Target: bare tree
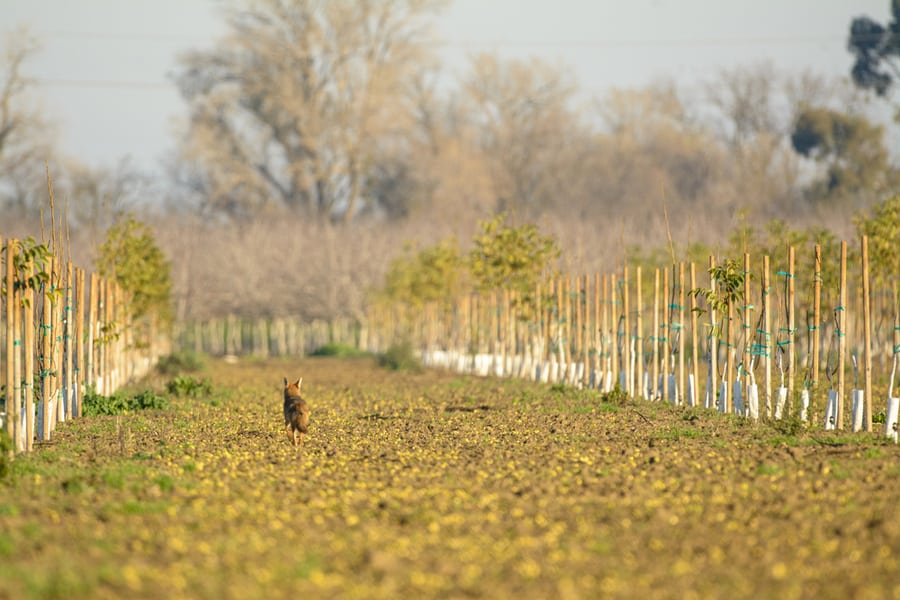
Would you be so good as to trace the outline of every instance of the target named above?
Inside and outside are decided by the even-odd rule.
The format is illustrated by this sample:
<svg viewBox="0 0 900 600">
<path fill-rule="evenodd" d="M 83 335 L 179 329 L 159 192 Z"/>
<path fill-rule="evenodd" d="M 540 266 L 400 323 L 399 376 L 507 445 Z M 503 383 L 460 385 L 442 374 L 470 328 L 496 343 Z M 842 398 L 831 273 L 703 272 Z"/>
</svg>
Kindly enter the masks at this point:
<svg viewBox="0 0 900 600">
<path fill-rule="evenodd" d="M 23 70 L 24 64 L 39 48 L 37 41 L 24 29 L 18 29 L 7 36 L 4 53 L 0 57 L 0 203 L 9 211 L 21 217 L 33 217 L 46 198 L 46 163 L 54 164 L 54 154 L 52 150 L 52 126 L 42 117 L 31 93 L 33 82 L 25 76 Z"/>
<path fill-rule="evenodd" d="M 90 167 L 72 160 L 67 163 L 64 176 L 58 183 L 57 187 L 65 197 L 66 204 L 69 209 L 69 221 L 71 226 L 87 230 L 92 240 L 98 243 L 102 240 L 102 234 L 122 214 L 136 211 L 143 208 L 149 197 L 155 196 L 150 179 L 143 173 L 127 158 L 123 158 L 113 167 Z"/>
<path fill-rule="evenodd" d="M 775 133 L 785 128 L 779 126 L 776 104 L 777 73 L 773 64 L 768 61 L 749 66 L 743 66 L 728 70 L 721 70 L 717 78 L 706 85 L 706 99 L 718 113 L 721 135 L 735 151 L 740 151 L 743 145 L 751 142 L 756 135 Z"/>
<path fill-rule="evenodd" d="M 502 60 L 495 55 L 483 54 L 473 59 L 470 71 L 463 81 L 465 114 L 477 135 L 476 141 L 489 168 L 497 210 L 509 210 L 520 213 L 524 217 L 533 217 L 554 206 L 565 205 L 568 193 L 575 182 L 571 169 L 579 164 L 577 153 L 589 139 L 590 128 L 580 121 L 574 106 L 575 83 L 566 70 L 539 60 Z"/>
<path fill-rule="evenodd" d="M 402 101 L 406 81 L 427 52 L 423 40 L 427 15 L 436 3 L 432 0 L 262 0 L 239 4 L 227 13 L 231 32 L 212 50 L 192 52 L 183 57 L 176 81 L 190 109 L 190 122 L 182 146 L 183 157 L 198 164 L 198 176 L 192 179 L 212 205 L 236 217 L 285 208 L 297 214 L 350 221 L 371 199 L 364 196 L 379 146 L 407 131 L 410 123 L 409 105 Z"/>
</svg>

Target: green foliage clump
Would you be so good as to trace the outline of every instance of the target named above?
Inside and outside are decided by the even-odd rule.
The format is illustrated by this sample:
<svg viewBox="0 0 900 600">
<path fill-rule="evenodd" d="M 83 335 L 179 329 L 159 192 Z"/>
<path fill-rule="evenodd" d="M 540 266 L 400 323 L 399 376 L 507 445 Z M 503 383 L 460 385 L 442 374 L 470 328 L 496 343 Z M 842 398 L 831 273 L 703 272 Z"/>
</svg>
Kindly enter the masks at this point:
<svg viewBox="0 0 900 600">
<path fill-rule="evenodd" d="M 18 242 L 13 263 L 14 273 L 13 287 L 17 290 L 30 289 L 34 291 L 47 288 L 50 279 L 49 268 L 52 257 L 52 253 L 46 244 L 36 242 L 31 236 Z M 2 294 L 6 295 L 8 282 L 4 273 L 2 289 Z M 8 252 L 8 244 L 3 249 L 4 253 Z"/>
<path fill-rule="evenodd" d="M 480 291 L 503 290 L 515 291 L 520 298 L 531 298 L 538 283 L 545 277 L 550 275 L 551 263 L 560 256 L 560 249 L 553 237 L 541 235 L 535 225 L 527 224 L 516 227 L 505 225 L 506 215 L 501 214 L 490 220 L 481 223 L 481 234 L 476 236 L 473 241 L 474 246 L 469 255 L 469 267 L 476 286 Z"/>
<path fill-rule="evenodd" d="M 900 273 L 900 252 L 897 251 L 896 242 L 900 237 L 900 196 L 896 195 L 884 200 L 873 208 L 873 213 L 869 218 L 865 218 L 861 215 L 857 217 L 856 224 L 860 234 L 868 236 L 868 252 L 870 271 L 875 286 L 884 286 L 893 285 Z"/>
<path fill-rule="evenodd" d="M 129 216 L 113 225 L 107 232 L 106 239 L 100 248 L 97 266 L 99 275 L 116 280 L 125 291 L 132 295 L 129 304 L 133 317 L 138 318 L 154 313 L 162 322 L 169 322 L 172 318 L 170 265 L 157 245 L 148 226 Z"/>
<path fill-rule="evenodd" d="M 149 389 L 134 395 L 119 391 L 109 396 L 101 395 L 92 389 L 88 389 L 82 399 L 82 411 L 84 416 L 117 415 L 140 410 L 166 410 L 169 406 L 168 400 Z"/>
<path fill-rule="evenodd" d="M 12 440 L 5 429 L 0 429 L 0 482 L 7 477 L 10 471 L 11 458 L 13 451 L 13 444 Z"/>
<path fill-rule="evenodd" d="M 167 383 L 166 388 L 169 393 L 181 397 L 189 397 L 196 398 L 208 396 L 212 393 L 212 387 L 209 378 L 200 379 L 187 375 L 182 375 L 176 377 Z"/>
<path fill-rule="evenodd" d="M 453 299 L 460 293 L 465 274 L 465 265 L 454 240 L 447 239 L 430 248 L 426 248 L 413 255 L 409 254 L 411 248 L 407 246 L 407 254 L 391 262 L 387 274 L 383 294 L 387 300 L 397 301 L 414 308 L 419 308 L 425 304 L 434 301 L 445 301 Z"/>
<path fill-rule="evenodd" d="M 378 358 L 379 365 L 385 368 L 397 371 L 417 371 L 421 369 L 421 364 L 415 354 L 412 344 L 408 341 L 404 341 L 393 344 L 382 354 Z"/>
<path fill-rule="evenodd" d="M 805 229 L 793 229 L 782 220 L 772 219 L 761 230 L 744 224 L 736 228 L 729 237 L 728 255 L 736 257 L 749 253 L 756 260 L 763 256 L 770 256 L 774 270 L 786 270 L 788 246 L 794 247 L 796 258 L 793 276 L 798 284 L 806 285 L 818 278 L 823 290 L 836 293 L 839 282 L 839 272 L 840 242 L 832 232 L 822 227 L 809 227 Z M 820 271 L 816 274 L 814 261 L 804 258 L 813 256 L 815 245 L 820 245 L 822 257 Z M 855 259 L 848 254 L 848 260 Z"/>
<path fill-rule="evenodd" d="M 622 405 L 629 402 L 630 398 L 621 386 L 619 382 L 616 382 L 612 390 L 604 395 L 603 398 L 604 402 L 617 405 Z"/>
<path fill-rule="evenodd" d="M 366 356 L 366 352 L 347 344 L 333 343 L 329 343 L 315 349 L 311 354 L 313 356 L 322 356 L 346 358 L 350 358 Z"/>
<path fill-rule="evenodd" d="M 696 297 L 702 297 L 710 310 L 718 311 L 720 318 L 728 319 L 728 308 L 736 306 L 743 297 L 745 278 L 751 275 L 743 271 L 743 261 L 736 259 L 728 259 L 721 263 L 708 270 L 711 278 L 714 279 L 715 284 L 713 289 L 702 287 L 690 290 L 689 294 Z M 705 312 L 701 307 L 693 309 L 699 313 Z M 720 332 L 714 330 L 713 334 L 718 336 Z"/>
<path fill-rule="evenodd" d="M 812 196 L 832 196 L 839 192 L 850 193 L 876 189 L 884 182 L 884 174 L 889 171 L 889 155 L 883 141 L 883 126 L 872 124 L 864 115 L 852 115 L 825 108 L 806 107 L 799 114 L 791 138 L 794 149 L 803 156 L 816 160 L 824 164 L 827 170 L 823 179 L 811 188 Z"/>
<path fill-rule="evenodd" d="M 180 351 L 160 358 L 157 363 L 156 368 L 159 373 L 163 375 L 173 375 L 188 372 L 195 372 L 201 370 L 204 365 L 203 356 L 198 353 L 191 351 Z"/>
<path fill-rule="evenodd" d="M 552 263 L 560 256 L 560 248 L 553 237 L 541 235 L 535 225 L 529 224 L 514 227 L 505 223 L 507 218 L 505 214 L 500 214 L 491 219 L 480 223 L 481 232 L 473 239 L 473 247 L 469 253 L 461 254 L 455 241 L 451 239 L 441 241 L 436 245 L 394 260 L 390 265 L 381 294 L 381 299 L 417 309 L 432 301 L 448 305 L 468 289 L 469 284 L 482 293 L 505 290 L 513 292 L 516 304 L 525 314 L 539 305 L 535 293 L 539 282 L 553 274 Z"/>
</svg>

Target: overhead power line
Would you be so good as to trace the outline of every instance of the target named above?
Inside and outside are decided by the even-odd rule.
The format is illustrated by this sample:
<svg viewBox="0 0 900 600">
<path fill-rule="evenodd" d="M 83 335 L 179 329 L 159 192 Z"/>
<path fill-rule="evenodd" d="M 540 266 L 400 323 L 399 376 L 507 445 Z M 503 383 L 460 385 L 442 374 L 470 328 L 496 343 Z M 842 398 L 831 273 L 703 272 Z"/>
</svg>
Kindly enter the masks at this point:
<svg viewBox="0 0 900 600">
<path fill-rule="evenodd" d="M 174 84 L 170 82 L 158 81 L 140 81 L 136 80 L 126 81 L 104 80 L 74 79 L 40 78 L 29 78 L 38 84 L 48 86 L 77 87 L 102 88 L 111 88 L 153 90 L 153 89 L 164 90 L 175 90 Z"/>
<path fill-rule="evenodd" d="M 630 39 L 597 39 L 593 38 L 575 39 L 552 38 L 542 39 L 516 39 L 504 38 L 482 39 L 436 39 L 426 43 L 436 46 L 465 47 L 523 47 L 527 48 L 546 47 L 562 48 L 605 47 L 634 47 L 713 46 L 780 45 L 798 45 L 841 42 L 846 42 L 848 36 L 844 34 L 789 34 L 734 37 L 729 36 L 702 38 Z M 211 42 L 214 37 L 166 33 L 133 33 L 90 31 L 53 30 L 35 31 L 38 36 L 50 39 L 63 37 L 84 38 L 100 40 L 191 43 Z M 12 33 L 11 29 L 3 33 Z"/>
<path fill-rule="evenodd" d="M 842 42 L 846 40 L 846 36 L 830 35 L 819 35 L 795 36 L 765 36 L 706 38 L 635 39 L 614 39 L 606 40 L 592 39 L 570 40 L 517 40 L 507 39 L 485 40 L 436 40 L 432 45 L 465 47 L 472 46 L 515 47 L 533 48 L 531 47 L 578 48 L 594 47 L 603 48 L 632 47 L 670 47 L 741 46 L 764 45 L 797 45 Z"/>
</svg>

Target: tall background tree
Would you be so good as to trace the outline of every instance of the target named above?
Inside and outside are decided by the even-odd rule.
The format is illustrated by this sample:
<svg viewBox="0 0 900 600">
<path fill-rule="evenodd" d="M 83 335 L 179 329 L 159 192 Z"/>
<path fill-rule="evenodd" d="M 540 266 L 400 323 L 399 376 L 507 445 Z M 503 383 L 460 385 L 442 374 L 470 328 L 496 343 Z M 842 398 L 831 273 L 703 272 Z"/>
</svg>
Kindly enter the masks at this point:
<svg viewBox="0 0 900 600">
<path fill-rule="evenodd" d="M 422 40 L 428 16 L 438 4 L 429 0 L 262 0 L 232 8 L 228 14 L 230 33 L 214 48 L 184 55 L 175 80 L 191 111 L 182 147 L 183 158 L 196 164 L 195 183 L 210 204 L 232 217 L 257 216 L 283 209 L 310 217 L 351 220 L 374 199 L 365 193 L 381 149 L 401 141 L 413 120 L 405 92 L 428 52 Z"/>
<path fill-rule="evenodd" d="M 54 137 L 53 126 L 43 115 L 33 89 L 34 83 L 25 73 L 25 64 L 39 49 L 38 41 L 26 29 L 18 29 L 7 36 L 0 60 L 0 205 L 6 212 L 7 217 L 14 215 L 21 218 L 34 216 L 46 198 L 46 184 L 45 165 L 55 166 Z"/>
<path fill-rule="evenodd" d="M 886 96 L 900 76 L 900 0 L 891 0 L 891 19 L 885 26 L 867 16 L 862 16 L 852 19 L 847 48 L 856 56 L 851 72 L 853 80 L 860 88 L 873 90 L 880 96 Z"/>
</svg>

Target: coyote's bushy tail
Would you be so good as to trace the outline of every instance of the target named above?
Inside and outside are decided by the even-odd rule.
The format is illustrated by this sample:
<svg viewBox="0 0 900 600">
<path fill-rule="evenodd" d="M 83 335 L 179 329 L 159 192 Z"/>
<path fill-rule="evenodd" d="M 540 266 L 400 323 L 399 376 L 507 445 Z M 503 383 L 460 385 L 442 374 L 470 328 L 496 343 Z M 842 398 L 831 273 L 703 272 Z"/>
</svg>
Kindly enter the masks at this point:
<svg viewBox="0 0 900 600">
<path fill-rule="evenodd" d="M 294 446 L 303 442 L 303 436 L 308 432 L 310 413 L 309 407 L 306 401 L 301 396 L 300 389 L 302 377 L 295 382 L 289 382 L 285 376 L 284 381 L 284 410 L 285 426 L 286 432 Z"/>
</svg>

